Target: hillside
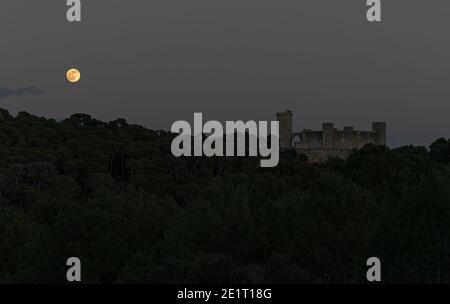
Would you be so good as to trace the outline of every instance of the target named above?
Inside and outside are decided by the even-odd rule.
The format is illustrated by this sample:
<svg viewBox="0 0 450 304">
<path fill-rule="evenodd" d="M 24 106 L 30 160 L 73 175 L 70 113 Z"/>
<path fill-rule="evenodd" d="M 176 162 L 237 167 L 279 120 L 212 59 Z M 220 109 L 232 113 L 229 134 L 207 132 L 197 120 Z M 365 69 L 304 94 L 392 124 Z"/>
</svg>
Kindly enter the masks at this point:
<svg viewBox="0 0 450 304">
<path fill-rule="evenodd" d="M 170 152 L 171 135 L 163 131 L 155 131 L 129 124 L 123 119 L 105 123 L 83 114 L 77 114 L 61 122 L 34 116 L 23 112 L 14 117 L 2 109 L 0 118 L 0 282 L 65 282 L 66 258 L 73 256 L 79 257 L 83 264 L 83 283 L 122 283 L 266 283 L 365 282 L 366 259 L 376 255 L 383 262 L 383 282 L 450 282 L 450 141 L 440 138 L 428 148 L 408 146 L 392 150 L 385 147 L 368 146 L 352 153 L 347 161 L 335 159 L 323 164 L 309 164 L 303 155 L 283 153 L 277 168 L 260 168 L 255 158 L 174 158 Z"/>
</svg>

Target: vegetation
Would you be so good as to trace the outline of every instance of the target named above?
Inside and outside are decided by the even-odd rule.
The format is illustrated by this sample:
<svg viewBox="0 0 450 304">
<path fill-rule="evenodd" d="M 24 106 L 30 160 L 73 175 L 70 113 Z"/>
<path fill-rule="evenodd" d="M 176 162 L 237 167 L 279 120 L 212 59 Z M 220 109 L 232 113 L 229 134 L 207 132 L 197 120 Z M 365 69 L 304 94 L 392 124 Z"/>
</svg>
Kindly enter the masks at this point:
<svg viewBox="0 0 450 304">
<path fill-rule="evenodd" d="M 77 256 L 83 261 L 83 283 L 304 283 L 365 282 L 366 260 L 374 255 L 382 260 L 383 282 L 430 282 L 441 283 L 450 281 L 450 141 L 440 138 L 428 148 L 410 146 L 392 150 L 385 147 L 368 146 L 353 153 L 347 161 L 334 159 L 322 165 L 307 164 L 304 156 L 285 152 L 277 168 L 260 168 L 258 160 L 253 158 L 174 158 L 170 152 L 171 134 L 161 131 L 154 131 L 119 120 L 104 123 L 85 115 L 77 114 L 62 122 L 36 117 L 23 112 L 14 117 L 2 109 L 0 113 L 0 282 L 65 282 L 67 257 Z"/>
</svg>

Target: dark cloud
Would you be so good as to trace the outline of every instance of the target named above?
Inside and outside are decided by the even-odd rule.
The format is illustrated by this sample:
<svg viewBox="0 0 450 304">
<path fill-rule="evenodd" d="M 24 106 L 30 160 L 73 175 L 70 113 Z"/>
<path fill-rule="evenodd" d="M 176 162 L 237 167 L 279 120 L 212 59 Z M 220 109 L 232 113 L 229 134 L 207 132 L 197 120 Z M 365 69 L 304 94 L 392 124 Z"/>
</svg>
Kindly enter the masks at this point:
<svg viewBox="0 0 450 304">
<path fill-rule="evenodd" d="M 40 90 L 40 89 L 34 86 L 27 86 L 29 87 L 24 87 L 15 89 L 11 89 L 7 87 L 0 87 L 0 99 L 8 98 L 10 96 L 20 96 L 25 94 L 38 95 L 44 94 L 44 92 Z"/>
</svg>

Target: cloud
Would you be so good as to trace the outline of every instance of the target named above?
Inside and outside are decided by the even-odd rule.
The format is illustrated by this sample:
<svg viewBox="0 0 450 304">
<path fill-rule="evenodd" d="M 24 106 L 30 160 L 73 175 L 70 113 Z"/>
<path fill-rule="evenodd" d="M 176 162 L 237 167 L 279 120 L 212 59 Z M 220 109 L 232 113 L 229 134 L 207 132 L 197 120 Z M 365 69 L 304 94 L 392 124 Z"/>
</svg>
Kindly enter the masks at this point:
<svg viewBox="0 0 450 304">
<path fill-rule="evenodd" d="M 24 87 L 15 89 L 11 89 L 7 87 L 0 87 L 0 99 L 4 99 L 9 97 L 12 96 L 21 96 L 26 94 L 37 95 L 41 95 L 45 93 L 38 88 L 34 86 L 27 86 L 29 87 Z"/>
</svg>

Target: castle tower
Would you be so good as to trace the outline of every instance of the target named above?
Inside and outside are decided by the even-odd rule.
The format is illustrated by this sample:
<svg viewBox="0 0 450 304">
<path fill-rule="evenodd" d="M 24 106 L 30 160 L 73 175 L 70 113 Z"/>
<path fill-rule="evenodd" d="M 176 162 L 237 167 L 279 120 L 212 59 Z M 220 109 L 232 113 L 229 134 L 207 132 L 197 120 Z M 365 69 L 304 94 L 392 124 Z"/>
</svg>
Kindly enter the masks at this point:
<svg viewBox="0 0 450 304">
<path fill-rule="evenodd" d="M 376 144 L 378 145 L 385 146 L 386 144 L 387 125 L 386 122 L 373 122 L 372 125 L 372 130 L 375 134 Z"/>
<path fill-rule="evenodd" d="M 334 124 L 332 123 L 323 123 L 322 126 L 323 137 L 322 138 L 322 148 L 326 148 L 325 149 L 334 147 L 333 146 L 333 137 L 335 129 L 334 128 Z"/>
<path fill-rule="evenodd" d="M 292 149 L 292 118 L 293 116 L 292 111 L 288 110 L 284 111 L 286 112 L 280 112 L 276 114 L 277 116 L 277 120 L 279 121 L 280 133 L 280 149 L 283 150 L 288 150 Z"/>
</svg>

